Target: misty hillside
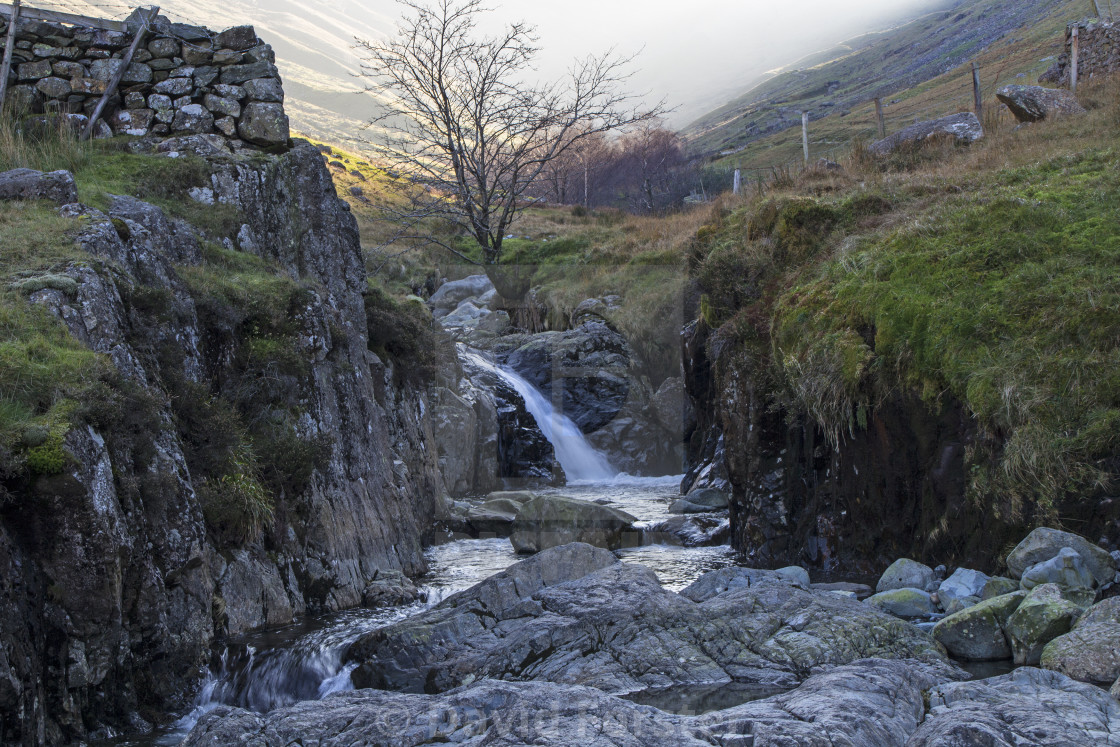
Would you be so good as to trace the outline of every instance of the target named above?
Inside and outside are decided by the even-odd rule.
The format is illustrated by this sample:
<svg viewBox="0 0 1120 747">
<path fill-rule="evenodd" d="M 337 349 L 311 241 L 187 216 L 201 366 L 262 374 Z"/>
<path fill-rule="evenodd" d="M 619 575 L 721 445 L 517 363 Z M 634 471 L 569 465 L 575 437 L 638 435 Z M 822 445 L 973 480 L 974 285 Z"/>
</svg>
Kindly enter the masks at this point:
<svg viewBox="0 0 1120 747">
<path fill-rule="evenodd" d="M 1013 4 L 996 0 L 957 0 L 944 10 L 931 13 L 899 27 L 858 37 L 833 50 L 800 61 L 797 66 L 762 82 L 753 82 L 750 90 L 683 129 L 695 153 L 715 158 L 735 155 L 764 138 L 800 125 L 802 112 L 809 112 L 812 122 L 828 117 L 847 118 L 853 110 L 881 96 L 888 105 L 891 97 L 944 74 L 1001 46 L 999 69 L 1005 83 L 1020 74 L 1032 80 L 1049 64 L 1041 59 L 1019 59 L 1009 63 L 1007 51 L 1014 47 L 1035 49 L 1052 43 L 1066 23 L 1092 13 L 1092 3 L 1066 0 L 1022 0 Z"/>
</svg>

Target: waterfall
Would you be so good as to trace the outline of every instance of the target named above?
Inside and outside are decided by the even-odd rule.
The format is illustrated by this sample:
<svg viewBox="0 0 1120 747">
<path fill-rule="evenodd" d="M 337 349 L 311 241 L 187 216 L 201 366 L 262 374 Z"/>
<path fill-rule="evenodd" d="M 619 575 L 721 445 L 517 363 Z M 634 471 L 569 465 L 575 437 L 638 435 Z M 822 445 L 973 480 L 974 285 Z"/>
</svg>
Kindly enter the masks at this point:
<svg viewBox="0 0 1120 747">
<path fill-rule="evenodd" d="M 461 349 L 459 354 L 476 365 L 495 374 L 517 391 L 524 401 L 527 409 L 548 441 L 552 444 L 556 457 L 570 482 L 599 482 L 608 481 L 618 476 L 618 470 L 612 467 L 604 455 L 599 452 L 589 443 L 580 429 L 571 419 L 556 410 L 545 396 L 528 381 L 512 371 L 499 367 L 478 353 Z"/>
</svg>

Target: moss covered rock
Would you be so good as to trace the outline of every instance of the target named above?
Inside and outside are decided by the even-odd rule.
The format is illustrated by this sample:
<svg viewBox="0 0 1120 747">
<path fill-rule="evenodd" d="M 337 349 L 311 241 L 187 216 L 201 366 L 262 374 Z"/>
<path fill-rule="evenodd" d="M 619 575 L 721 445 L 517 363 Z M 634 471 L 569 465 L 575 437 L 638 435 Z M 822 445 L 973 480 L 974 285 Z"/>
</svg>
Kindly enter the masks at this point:
<svg viewBox="0 0 1120 747">
<path fill-rule="evenodd" d="M 1063 597 L 1061 590 L 1056 584 L 1044 584 L 1033 589 L 1009 618 L 1006 628 L 1015 663 L 1022 665 L 1039 664 L 1044 647 L 1051 641 L 1070 630 L 1075 620 L 1081 615 L 1083 608 Z"/>
<path fill-rule="evenodd" d="M 1044 647 L 1041 657 L 1041 667 L 1061 672 L 1074 679 L 1101 685 L 1108 685 L 1120 678 L 1120 598 L 1111 598 L 1092 607 L 1079 619 L 1070 632 L 1056 638 Z"/>
<path fill-rule="evenodd" d="M 1007 621 L 1027 596 L 1026 592 L 1020 591 L 988 599 L 942 619 L 933 629 L 933 637 L 940 642 L 953 657 L 978 661 L 1007 659 L 1012 657 L 1012 651 L 1004 631 Z"/>
<path fill-rule="evenodd" d="M 908 619 L 922 618 L 937 613 L 937 609 L 932 601 L 928 592 L 917 588 L 901 588 L 878 593 L 864 601 L 869 604 L 897 617 Z"/>
</svg>

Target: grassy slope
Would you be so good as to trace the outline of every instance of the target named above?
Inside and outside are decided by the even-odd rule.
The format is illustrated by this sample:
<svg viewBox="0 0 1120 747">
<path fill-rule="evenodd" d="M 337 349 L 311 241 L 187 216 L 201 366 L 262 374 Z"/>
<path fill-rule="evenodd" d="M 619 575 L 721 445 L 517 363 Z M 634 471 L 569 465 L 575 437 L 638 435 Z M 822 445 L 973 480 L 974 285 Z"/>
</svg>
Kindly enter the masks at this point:
<svg viewBox="0 0 1120 747">
<path fill-rule="evenodd" d="M 1120 155 L 1113 134 L 1120 118 L 1120 81 L 1111 80 L 1082 93 L 1082 102 L 1095 107 L 1088 116 L 995 134 L 972 149 L 931 152 L 914 171 L 886 173 L 849 163 L 849 177 L 804 176 L 798 183 L 765 197 L 730 204 L 702 234 L 698 273 L 707 293 L 703 305 L 708 320 L 757 353 L 759 379 L 773 381 L 773 395 L 811 414 L 835 439 L 864 428 L 870 411 L 892 390 L 916 391 L 934 409 L 945 395 L 961 401 L 987 432 L 1006 445 L 1000 453 L 971 454 L 971 496 L 1012 518 L 1031 508 L 1053 513 L 1064 499 L 1100 493 L 1115 486 L 1120 440 L 1120 181 Z"/>
<path fill-rule="evenodd" d="M 997 107 L 994 92 L 1000 86 L 1015 82 L 1033 82 L 1051 63 L 1044 60 L 1060 52 L 1065 24 L 1093 14 L 1092 4 L 1081 0 L 1038 0 L 1013 5 L 992 0 L 970 0 L 949 12 L 933 14 L 890 32 L 856 40 L 854 52 L 838 60 L 780 75 L 684 130 L 694 152 L 714 155 L 722 166 L 766 169 L 802 159 L 799 111 L 811 111 L 811 150 L 813 158 L 845 149 L 855 139 L 874 140 L 877 129 L 873 98 L 883 96 L 889 133 L 916 121 L 972 108 L 971 60 L 981 65 L 981 86 L 987 105 Z M 747 124 L 771 121 L 778 107 L 796 109 L 785 130 L 772 133 L 746 131 Z M 829 94 L 829 81 L 842 82 Z M 1006 36 L 994 31 L 1007 27 Z"/>
</svg>

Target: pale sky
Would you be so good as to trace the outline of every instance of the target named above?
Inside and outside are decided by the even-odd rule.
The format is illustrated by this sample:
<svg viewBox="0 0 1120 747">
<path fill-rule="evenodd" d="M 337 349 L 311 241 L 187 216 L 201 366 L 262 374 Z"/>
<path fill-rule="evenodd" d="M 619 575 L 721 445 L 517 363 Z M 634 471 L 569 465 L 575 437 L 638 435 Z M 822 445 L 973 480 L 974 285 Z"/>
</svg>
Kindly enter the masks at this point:
<svg viewBox="0 0 1120 747">
<path fill-rule="evenodd" d="M 905 15 L 953 5 L 959 0 L 726 0 L 549 0 L 492 0 L 483 28 L 496 31 L 500 24 L 521 20 L 536 26 L 540 37 L 539 75 L 546 80 L 562 76 L 574 58 L 615 47 L 620 54 L 640 53 L 634 64 L 633 88 L 679 109 L 670 123 L 681 126 L 743 92 L 746 85 L 763 73 L 872 29 L 880 28 Z M 358 71 L 358 60 L 352 47 L 354 37 L 371 39 L 392 31 L 401 12 L 394 0 L 163 0 L 160 5 L 172 20 L 204 24 L 216 29 L 244 23 L 256 24 L 259 34 L 276 47 L 284 77 L 324 90 L 355 90 L 361 83 L 351 76 Z M 115 4 L 128 13 L 128 0 L 88 0 L 91 15 L 102 14 Z M 65 0 L 66 10 L 85 4 L 87 0 Z M 40 0 L 36 5 L 50 7 L 61 0 Z"/>
</svg>

